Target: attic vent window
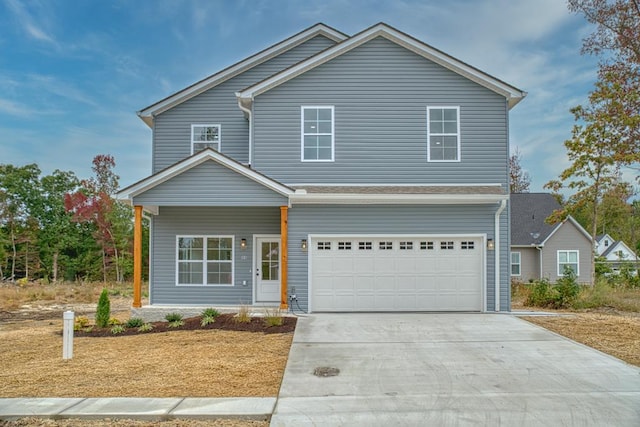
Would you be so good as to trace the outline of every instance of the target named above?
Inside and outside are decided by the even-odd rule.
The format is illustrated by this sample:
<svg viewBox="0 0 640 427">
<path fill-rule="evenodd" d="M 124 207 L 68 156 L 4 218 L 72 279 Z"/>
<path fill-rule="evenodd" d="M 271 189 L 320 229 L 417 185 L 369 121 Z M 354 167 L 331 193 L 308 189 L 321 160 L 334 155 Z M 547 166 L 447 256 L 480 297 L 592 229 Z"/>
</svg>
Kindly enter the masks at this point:
<svg viewBox="0 0 640 427">
<path fill-rule="evenodd" d="M 194 154 L 207 148 L 211 148 L 217 151 L 220 151 L 220 145 L 221 125 L 217 124 L 193 124 L 191 127 L 191 154 Z"/>
</svg>

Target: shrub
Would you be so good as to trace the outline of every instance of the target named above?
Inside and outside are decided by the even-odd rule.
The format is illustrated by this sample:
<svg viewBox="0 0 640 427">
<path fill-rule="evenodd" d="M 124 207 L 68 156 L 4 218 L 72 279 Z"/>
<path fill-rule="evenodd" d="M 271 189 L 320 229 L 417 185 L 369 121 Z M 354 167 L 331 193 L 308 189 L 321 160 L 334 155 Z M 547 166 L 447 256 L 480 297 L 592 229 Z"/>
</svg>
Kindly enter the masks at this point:
<svg viewBox="0 0 640 427">
<path fill-rule="evenodd" d="M 111 327 L 111 333 L 115 335 L 123 333 L 125 331 L 125 327 L 122 325 L 115 325 Z"/>
<path fill-rule="evenodd" d="M 79 316 L 75 318 L 74 327 L 74 331 L 79 331 L 86 328 L 89 324 L 89 318 L 85 316 Z"/>
<path fill-rule="evenodd" d="M 109 326 L 113 326 L 122 324 L 122 322 L 118 319 L 114 317 L 110 317 L 108 323 Z"/>
<path fill-rule="evenodd" d="M 97 327 L 104 328 L 108 327 L 110 316 L 110 302 L 107 288 L 104 288 L 101 293 L 99 299 L 96 313 L 95 318 Z"/>
<path fill-rule="evenodd" d="M 576 274 L 571 268 L 565 267 L 562 278 L 557 281 L 555 286 L 554 305 L 555 308 L 566 308 L 570 306 L 578 295 L 580 288 L 576 280 Z"/>
<path fill-rule="evenodd" d="M 203 327 L 215 322 L 215 317 L 211 316 L 207 316 L 203 315 L 201 321 L 201 326 Z"/>
<path fill-rule="evenodd" d="M 553 295 L 553 290 L 548 280 L 544 278 L 533 282 L 531 286 L 530 292 L 525 302 L 525 305 L 530 306 L 543 307 L 547 307 L 554 304 L 555 299 Z"/>
<path fill-rule="evenodd" d="M 153 330 L 153 325 L 150 323 L 144 323 L 138 327 L 138 331 L 141 332 L 148 332 L 152 330 Z"/>
<path fill-rule="evenodd" d="M 165 316 L 165 318 L 169 324 L 168 325 L 169 327 L 176 328 L 184 325 L 183 316 L 179 313 L 177 313 L 173 312 L 175 313 L 170 313 Z"/>
<path fill-rule="evenodd" d="M 284 322 L 284 318 L 280 309 L 276 308 L 277 309 L 266 309 L 265 313 L 264 324 L 269 327 L 276 326 L 281 326 Z"/>
<path fill-rule="evenodd" d="M 247 305 L 241 305 L 238 312 L 236 317 L 235 318 L 236 322 L 241 323 L 248 323 L 252 320 L 251 319 L 249 308 Z"/>
<path fill-rule="evenodd" d="M 126 323 L 125 324 L 127 328 L 133 328 L 142 326 L 144 324 L 144 320 L 141 318 L 137 317 L 133 317 L 129 319 L 128 319 Z"/>
<path fill-rule="evenodd" d="M 220 315 L 220 312 L 214 308 L 207 308 L 203 310 L 201 314 L 204 317 L 210 317 L 214 318 L 214 319 Z"/>
</svg>

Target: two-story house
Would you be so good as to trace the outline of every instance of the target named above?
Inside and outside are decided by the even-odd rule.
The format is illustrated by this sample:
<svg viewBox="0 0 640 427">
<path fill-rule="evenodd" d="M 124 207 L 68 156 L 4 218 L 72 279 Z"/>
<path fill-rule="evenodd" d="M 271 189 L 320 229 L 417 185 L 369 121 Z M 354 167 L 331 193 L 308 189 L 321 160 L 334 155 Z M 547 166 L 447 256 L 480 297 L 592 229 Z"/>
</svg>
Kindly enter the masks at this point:
<svg viewBox="0 0 640 427">
<path fill-rule="evenodd" d="M 152 130 L 152 175 L 120 191 L 119 195 L 136 207 L 136 276 L 134 306 L 140 306 L 140 219 L 144 209 L 150 216 L 150 304 L 158 306 L 293 305 L 309 312 L 338 311 L 506 311 L 510 310 L 508 158 L 509 154 L 508 113 L 526 93 L 381 22 L 351 37 L 320 23 L 141 110 L 138 114 Z"/>
</svg>

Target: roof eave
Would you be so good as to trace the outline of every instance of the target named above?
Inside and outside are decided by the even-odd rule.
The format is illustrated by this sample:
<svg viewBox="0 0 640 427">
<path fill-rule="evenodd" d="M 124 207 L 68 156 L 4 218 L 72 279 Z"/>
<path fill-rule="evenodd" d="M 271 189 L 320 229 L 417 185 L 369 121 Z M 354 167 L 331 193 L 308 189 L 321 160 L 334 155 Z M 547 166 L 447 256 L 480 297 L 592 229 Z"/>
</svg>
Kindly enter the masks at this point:
<svg viewBox="0 0 640 427">
<path fill-rule="evenodd" d="M 296 191 L 290 198 L 291 204 L 442 204 L 455 205 L 492 204 L 501 202 L 503 200 L 508 200 L 508 195 L 487 194 L 457 194 L 453 195 L 433 194 L 376 194 L 330 193 L 304 193 Z"/>
</svg>

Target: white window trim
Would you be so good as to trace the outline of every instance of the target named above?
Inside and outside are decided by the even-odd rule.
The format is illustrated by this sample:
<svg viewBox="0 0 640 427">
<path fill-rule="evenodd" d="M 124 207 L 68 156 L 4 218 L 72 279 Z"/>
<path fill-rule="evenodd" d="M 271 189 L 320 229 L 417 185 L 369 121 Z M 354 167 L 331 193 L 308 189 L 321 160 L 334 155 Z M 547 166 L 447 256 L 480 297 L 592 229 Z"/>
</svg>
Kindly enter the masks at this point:
<svg viewBox="0 0 640 427">
<path fill-rule="evenodd" d="M 209 287 L 231 287 L 235 286 L 235 256 L 236 252 L 235 241 L 235 236 L 231 235 L 176 235 L 175 248 L 175 285 L 181 287 L 186 286 Z M 208 261 L 206 257 L 207 247 L 207 238 L 231 238 L 232 255 L 231 260 L 231 284 L 206 284 Z M 203 260 L 201 260 L 203 267 L 203 283 L 197 284 L 179 284 L 179 251 L 178 247 L 180 238 L 203 238 Z"/>
<path fill-rule="evenodd" d="M 301 162 L 335 162 L 335 122 L 334 105 L 303 105 L 300 110 L 301 138 Z M 305 134 L 304 129 L 304 113 L 305 109 L 330 109 L 331 113 L 331 159 L 304 159 L 304 138 Z"/>
<path fill-rule="evenodd" d="M 461 139 L 460 124 L 461 120 L 460 115 L 460 106 L 427 106 L 426 115 L 427 143 L 427 162 L 451 163 L 460 162 L 461 160 Z M 457 159 L 453 160 L 439 160 L 431 159 L 430 150 L 431 133 L 430 132 L 430 111 L 434 109 L 455 109 L 457 113 Z M 433 134 L 436 135 L 452 135 L 450 134 Z"/>
<path fill-rule="evenodd" d="M 521 277 L 522 275 L 522 265 L 521 252 L 517 251 L 512 251 L 510 254 L 510 272 L 512 277 Z M 518 270 L 518 274 L 513 274 L 513 270 L 512 269 L 513 265 L 517 265 L 519 266 Z M 518 263 L 513 263 L 513 260 L 512 255 L 514 254 L 518 254 Z"/>
<path fill-rule="evenodd" d="M 222 137 L 221 132 L 222 132 L 221 128 L 221 124 L 191 124 L 190 146 L 191 154 L 192 156 L 194 153 L 194 143 L 200 143 L 203 141 L 194 141 L 194 127 L 218 127 L 218 138 L 217 147 L 216 151 L 221 152 L 221 145 Z"/>
<path fill-rule="evenodd" d="M 562 270 L 561 272 L 559 256 L 561 252 L 571 253 L 574 252 L 577 254 L 576 269 L 576 277 L 580 277 L 580 255 L 579 250 L 559 250 L 558 249 L 556 258 L 557 264 L 557 277 L 561 277 L 565 274 Z M 565 263 L 563 264 L 573 264 L 569 262 Z"/>
</svg>

